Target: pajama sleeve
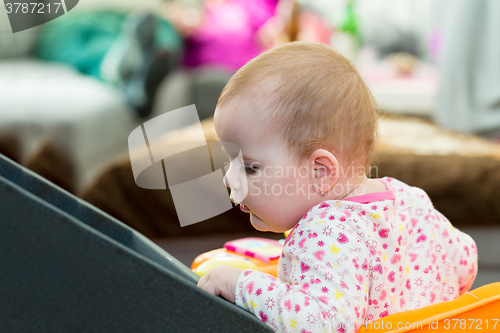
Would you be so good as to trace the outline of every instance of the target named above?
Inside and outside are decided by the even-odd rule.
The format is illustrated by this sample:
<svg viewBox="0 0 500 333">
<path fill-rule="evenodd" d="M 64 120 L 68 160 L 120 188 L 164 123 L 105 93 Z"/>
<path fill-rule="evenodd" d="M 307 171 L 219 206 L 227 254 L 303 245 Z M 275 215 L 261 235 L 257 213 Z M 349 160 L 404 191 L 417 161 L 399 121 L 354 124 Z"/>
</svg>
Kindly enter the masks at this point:
<svg viewBox="0 0 500 333">
<path fill-rule="evenodd" d="M 450 259 L 458 278 L 459 290 L 459 295 L 469 291 L 476 277 L 478 268 L 478 255 L 475 242 L 472 237 L 456 228 L 445 218 L 439 213 L 441 221 L 441 234 L 443 237 L 443 244 L 447 254 Z"/>
<path fill-rule="evenodd" d="M 321 221 L 317 223 L 310 223 L 296 230 L 285 246 L 279 262 L 280 268 L 280 280 L 259 271 L 245 270 L 239 277 L 235 293 L 235 304 L 248 310 L 278 332 L 333 332 L 355 332 L 363 323 L 368 307 L 368 294 L 372 272 L 370 252 L 354 230 L 347 225 L 342 229 Z"/>
</svg>

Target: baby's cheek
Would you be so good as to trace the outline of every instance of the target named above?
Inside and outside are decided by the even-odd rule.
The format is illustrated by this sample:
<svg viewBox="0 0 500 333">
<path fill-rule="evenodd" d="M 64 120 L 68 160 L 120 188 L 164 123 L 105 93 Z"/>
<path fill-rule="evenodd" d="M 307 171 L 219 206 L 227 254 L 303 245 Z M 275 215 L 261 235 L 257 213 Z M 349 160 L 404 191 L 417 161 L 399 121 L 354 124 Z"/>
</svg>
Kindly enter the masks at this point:
<svg viewBox="0 0 500 333">
<path fill-rule="evenodd" d="M 259 179 L 254 179 L 248 178 L 248 196 L 251 197 L 257 197 L 263 195 L 264 195 L 264 189 L 262 186 L 262 181 Z"/>
</svg>

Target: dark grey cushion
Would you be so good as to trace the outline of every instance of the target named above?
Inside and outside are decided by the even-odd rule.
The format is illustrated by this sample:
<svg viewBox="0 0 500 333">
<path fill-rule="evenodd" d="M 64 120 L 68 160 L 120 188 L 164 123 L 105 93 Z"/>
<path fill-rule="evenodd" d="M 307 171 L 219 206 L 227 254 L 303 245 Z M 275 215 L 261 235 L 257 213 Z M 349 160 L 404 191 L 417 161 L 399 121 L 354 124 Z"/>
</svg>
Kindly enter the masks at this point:
<svg viewBox="0 0 500 333">
<path fill-rule="evenodd" d="M 138 233 L 101 211 L 0 155 L 0 307 L 1 332 L 252 332 L 272 330 L 248 312 L 221 298 L 211 296 L 195 286 L 199 278 L 185 266 Z"/>
</svg>

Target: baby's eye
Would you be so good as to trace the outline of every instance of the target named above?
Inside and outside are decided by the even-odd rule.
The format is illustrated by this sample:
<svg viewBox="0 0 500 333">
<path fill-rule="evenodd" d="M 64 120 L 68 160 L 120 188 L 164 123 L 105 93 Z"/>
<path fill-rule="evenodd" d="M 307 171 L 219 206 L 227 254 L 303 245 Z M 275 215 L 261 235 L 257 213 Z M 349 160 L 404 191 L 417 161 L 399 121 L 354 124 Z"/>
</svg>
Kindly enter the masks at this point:
<svg viewBox="0 0 500 333">
<path fill-rule="evenodd" d="M 255 173 L 257 169 L 255 167 L 251 166 L 242 166 L 241 169 L 242 174 L 244 172 L 246 172 L 248 174 L 253 174 Z"/>
</svg>

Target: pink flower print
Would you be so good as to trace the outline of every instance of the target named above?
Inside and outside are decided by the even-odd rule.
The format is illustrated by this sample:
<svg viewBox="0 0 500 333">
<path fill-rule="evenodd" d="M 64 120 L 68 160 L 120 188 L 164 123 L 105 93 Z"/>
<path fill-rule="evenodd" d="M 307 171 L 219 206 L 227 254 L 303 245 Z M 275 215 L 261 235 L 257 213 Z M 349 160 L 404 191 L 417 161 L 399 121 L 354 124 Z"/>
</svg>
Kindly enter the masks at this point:
<svg viewBox="0 0 500 333">
<path fill-rule="evenodd" d="M 323 234 L 327 236 L 331 236 L 332 232 L 332 228 L 328 226 L 325 226 L 323 229 Z"/>
<path fill-rule="evenodd" d="M 334 220 L 335 218 L 335 216 L 334 215 L 330 215 L 329 218 L 329 220 Z"/>
<path fill-rule="evenodd" d="M 258 288 L 255 293 L 256 296 L 260 296 L 262 293 L 262 289 L 260 288 Z"/>
<path fill-rule="evenodd" d="M 270 297 L 266 300 L 265 305 L 266 305 L 268 309 L 272 310 L 275 305 L 276 305 L 274 299 Z"/>
<path fill-rule="evenodd" d="M 423 285 L 423 279 L 421 277 L 417 277 L 415 280 L 415 285 L 419 287 Z"/>
</svg>

